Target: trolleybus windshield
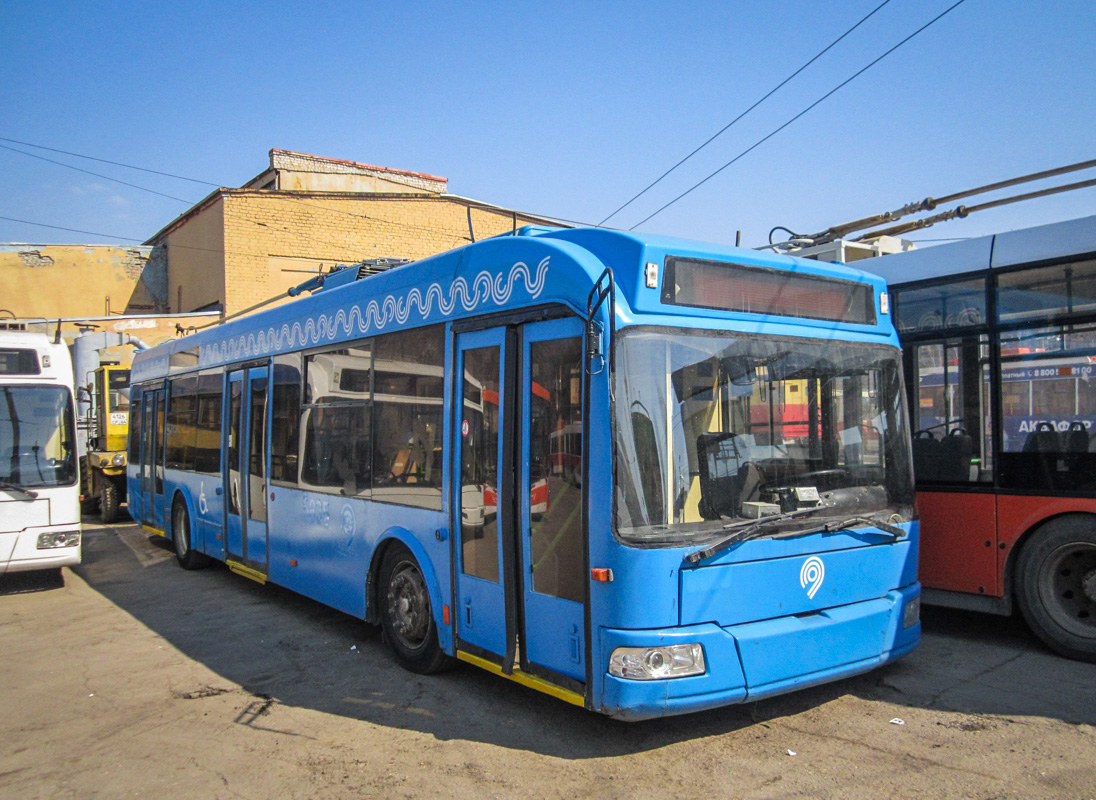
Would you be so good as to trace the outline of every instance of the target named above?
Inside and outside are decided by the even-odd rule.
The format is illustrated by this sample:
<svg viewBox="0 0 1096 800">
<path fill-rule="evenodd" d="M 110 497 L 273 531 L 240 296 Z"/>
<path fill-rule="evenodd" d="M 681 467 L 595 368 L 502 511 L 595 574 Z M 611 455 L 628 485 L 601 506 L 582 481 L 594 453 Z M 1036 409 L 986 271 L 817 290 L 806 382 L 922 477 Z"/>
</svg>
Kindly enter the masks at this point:
<svg viewBox="0 0 1096 800">
<path fill-rule="evenodd" d="M 37 488 L 68 485 L 74 482 L 76 477 L 72 399 L 67 388 L 54 386 L 11 385 L 0 387 L 0 482 L 27 488 Z"/>
<path fill-rule="evenodd" d="M 817 528 L 831 518 L 870 515 L 885 523 L 908 521 L 914 517 L 912 475 L 902 389 L 899 351 L 894 347 L 776 337 L 666 332 L 652 329 L 626 330 L 618 338 L 615 404 L 615 470 L 618 489 L 615 513 L 617 532 L 624 541 L 677 544 L 721 537 L 728 526 L 746 520 L 781 515 L 779 523 L 765 527 L 776 535 Z"/>
</svg>

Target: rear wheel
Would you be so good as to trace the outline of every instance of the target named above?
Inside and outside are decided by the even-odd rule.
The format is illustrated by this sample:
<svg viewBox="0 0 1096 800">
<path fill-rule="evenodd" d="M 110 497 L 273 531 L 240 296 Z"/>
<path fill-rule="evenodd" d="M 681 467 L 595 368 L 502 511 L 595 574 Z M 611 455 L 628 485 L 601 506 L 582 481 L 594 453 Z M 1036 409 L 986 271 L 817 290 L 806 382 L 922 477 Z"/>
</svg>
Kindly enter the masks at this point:
<svg viewBox="0 0 1096 800">
<path fill-rule="evenodd" d="M 192 546 L 191 530 L 188 510 L 185 503 L 181 500 L 177 500 L 173 506 L 172 517 L 172 537 L 177 560 L 181 567 L 187 570 L 193 570 L 208 566 L 211 561 L 210 557 L 195 550 Z"/>
<path fill-rule="evenodd" d="M 380 568 L 379 597 L 381 622 L 385 638 L 393 650 L 398 663 L 410 671 L 422 674 L 437 672 L 450 665 L 451 660 L 440 647 L 431 607 L 429 593 L 422 571 L 410 551 L 402 544 L 394 543 L 385 551 Z"/>
<path fill-rule="evenodd" d="M 1055 651 L 1070 658 L 1096 662 L 1096 516 L 1078 514 L 1065 516 L 1050 521 L 1037 530 L 1021 552 L 1017 568 L 1017 596 L 1023 616 L 1036 635 Z"/>
<path fill-rule="evenodd" d="M 103 476 L 100 482 L 99 504 L 101 521 L 105 524 L 111 524 L 117 520 L 120 506 L 120 495 L 118 487 L 110 478 Z"/>
</svg>

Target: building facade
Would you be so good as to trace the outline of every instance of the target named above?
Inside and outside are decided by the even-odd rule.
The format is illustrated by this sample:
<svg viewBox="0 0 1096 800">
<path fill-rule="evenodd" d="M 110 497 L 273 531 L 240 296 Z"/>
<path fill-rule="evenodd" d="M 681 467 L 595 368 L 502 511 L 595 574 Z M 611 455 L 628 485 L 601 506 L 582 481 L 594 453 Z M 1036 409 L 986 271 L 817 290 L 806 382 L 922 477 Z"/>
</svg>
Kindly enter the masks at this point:
<svg viewBox="0 0 1096 800">
<path fill-rule="evenodd" d="M 268 168 L 239 189 L 218 189 L 145 242 L 151 249 L 146 280 L 158 309 L 171 312 L 207 311 L 233 315 L 257 306 L 285 302 L 286 290 L 334 267 L 376 258 L 418 259 L 526 225 L 550 223 L 539 217 L 448 194 L 446 179 L 437 176 L 271 149 Z"/>
</svg>

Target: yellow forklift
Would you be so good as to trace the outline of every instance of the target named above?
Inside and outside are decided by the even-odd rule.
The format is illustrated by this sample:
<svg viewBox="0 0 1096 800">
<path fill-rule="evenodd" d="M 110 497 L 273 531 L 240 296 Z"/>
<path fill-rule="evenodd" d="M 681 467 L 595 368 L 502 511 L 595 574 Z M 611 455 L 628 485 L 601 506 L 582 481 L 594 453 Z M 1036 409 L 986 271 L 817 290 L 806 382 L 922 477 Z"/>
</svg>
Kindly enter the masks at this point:
<svg viewBox="0 0 1096 800">
<path fill-rule="evenodd" d="M 127 439 L 130 407 L 129 398 L 130 368 L 116 365 L 103 365 L 93 371 L 94 379 L 91 385 L 91 432 L 82 472 L 83 487 L 82 498 L 89 507 L 97 506 L 103 523 L 109 524 L 117 520 L 120 506 L 126 499 Z"/>
</svg>

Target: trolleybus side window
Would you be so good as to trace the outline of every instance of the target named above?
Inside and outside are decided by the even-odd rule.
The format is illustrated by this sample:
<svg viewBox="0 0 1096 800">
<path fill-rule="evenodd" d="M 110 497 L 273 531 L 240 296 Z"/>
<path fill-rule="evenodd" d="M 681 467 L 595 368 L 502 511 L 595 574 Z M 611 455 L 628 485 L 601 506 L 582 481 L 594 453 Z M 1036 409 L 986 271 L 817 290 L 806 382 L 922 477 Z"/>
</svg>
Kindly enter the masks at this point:
<svg viewBox="0 0 1096 800">
<path fill-rule="evenodd" d="M 303 487 L 332 492 L 340 492 L 348 496 L 368 496 L 371 486 L 372 436 L 372 413 L 371 388 L 373 356 L 371 343 L 365 342 L 308 355 L 305 368 L 305 405 L 303 410 L 300 481 Z"/>
<path fill-rule="evenodd" d="M 273 382 L 271 444 L 271 482 L 296 486 L 298 478 L 298 458 L 301 410 L 301 358 L 299 354 L 275 356 L 273 364 Z"/>
<path fill-rule="evenodd" d="M 167 467 L 189 471 L 194 469 L 194 453 L 198 404 L 198 377 L 196 373 L 171 379 L 169 383 L 165 459 Z"/>
<path fill-rule="evenodd" d="M 220 472 L 221 443 L 222 392 L 223 372 L 217 371 L 199 373 L 198 381 L 198 403 L 194 468 L 198 472 L 216 474 Z"/>
<path fill-rule="evenodd" d="M 993 482 L 993 433 L 991 395 L 989 390 L 990 348 L 985 334 L 946 338 L 942 341 L 906 346 L 914 369 L 912 395 L 914 440 L 913 451 L 916 478 L 919 482 L 936 481 L 963 483 Z"/>
<path fill-rule="evenodd" d="M 441 509 L 443 386 L 445 335 L 444 326 L 437 325 L 378 337 L 375 341 L 374 425 L 372 478 L 374 499 L 437 510 Z"/>
</svg>

